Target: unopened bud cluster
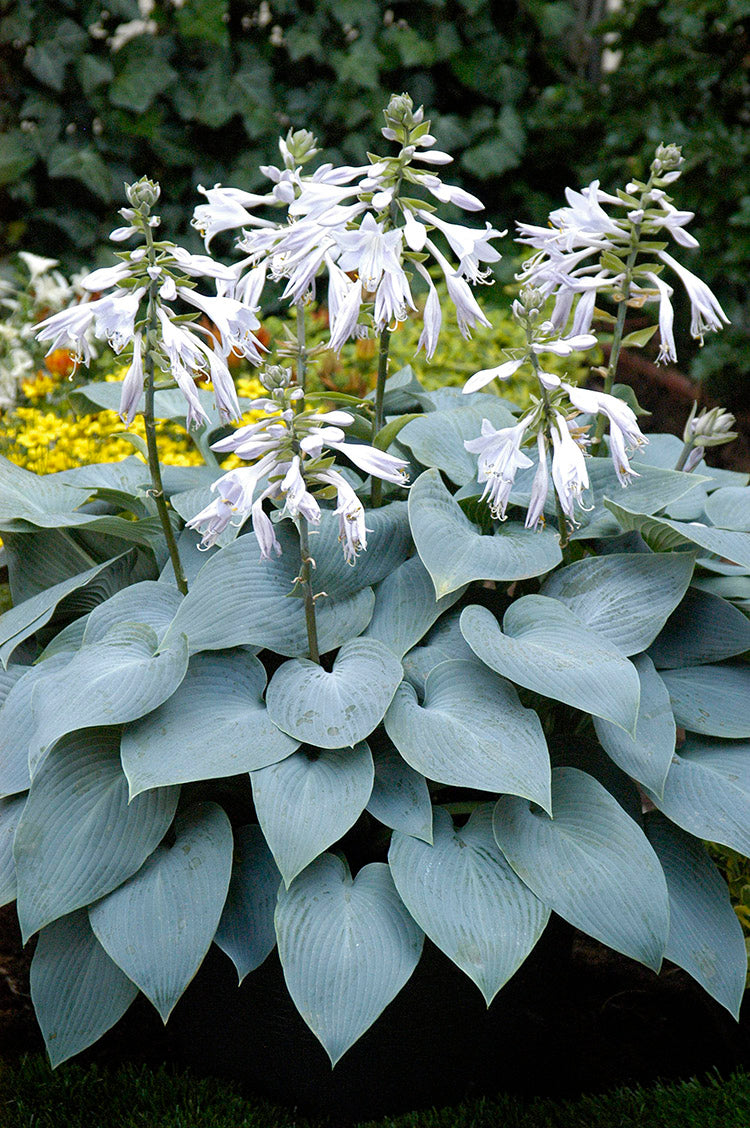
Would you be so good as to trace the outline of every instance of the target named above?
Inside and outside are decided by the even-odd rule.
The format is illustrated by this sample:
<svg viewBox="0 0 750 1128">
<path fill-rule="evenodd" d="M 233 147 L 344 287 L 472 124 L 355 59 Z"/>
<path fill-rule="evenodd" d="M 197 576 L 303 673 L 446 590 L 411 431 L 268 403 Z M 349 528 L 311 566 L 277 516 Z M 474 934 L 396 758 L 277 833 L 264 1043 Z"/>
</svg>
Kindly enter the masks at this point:
<svg viewBox="0 0 750 1128">
<path fill-rule="evenodd" d="M 736 421 L 734 415 L 719 406 L 709 409 L 704 408 L 697 414 L 697 403 L 694 403 L 683 433 L 683 441 L 695 447 L 709 447 L 721 445 L 735 439 L 738 433 L 733 430 Z"/>
</svg>

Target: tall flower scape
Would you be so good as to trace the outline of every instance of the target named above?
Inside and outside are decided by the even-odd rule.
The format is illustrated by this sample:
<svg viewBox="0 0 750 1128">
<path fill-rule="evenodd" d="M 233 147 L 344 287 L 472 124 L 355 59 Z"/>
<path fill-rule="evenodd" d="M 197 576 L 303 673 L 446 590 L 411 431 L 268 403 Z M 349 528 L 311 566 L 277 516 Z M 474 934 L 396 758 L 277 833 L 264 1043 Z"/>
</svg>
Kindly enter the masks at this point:
<svg viewBox="0 0 750 1128">
<path fill-rule="evenodd" d="M 491 282 L 501 230 L 460 217 L 483 209 L 477 197 L 442 179 L 450 160 L 407 95 L 391 98 L 382 132 L 388 151 L 354 167 L 318 163 L 315 139 L 302 129 L 280 140 L 281 164 L 264 168 L 266 193 L 210 186 L 194 214 L 207 251 L 197 255 L 160 236 L 159 186 L 145 178 L 127 189 L 116 262 L 83 278 L 88 298 L 40 323 L 38 339 L 87 361 L 97 337 L 124 358 L 124 380 L 78 390 L 98 404 L 118 406 L 126 427 L 142 412 L 147 442 L 131 437 L 141 456 L 39 478 L 3 460 L 0 523 L 15 606 L 0 618 L 0 893 L 16 902 L 24 938 L 37 934 L 31 991 L 53 1064 L 81 1051 L 113 1025 L 141 991 L 166 1020 L 215 942 L 245 977 L 277 946 L 289 994 L 334 1063 L 368 1029 L 417 968 L 425 934 L 475 983 L 489 1004 L 535 946 L 552 913 L 658 972 L 664 957 L 681 966 L 736 1016 L 747 973 L 742 930 L 703 840 L 750 852 L 747 578 L 750 574 L 747 477 L 705 466 L 705 448 L 731 440 L 733 418 L 719 407 L 690 415 L 683 438 L 640 432 L 636 399 L 616 381 L 620 348 L 646 344 L 647 333 L 625 334 L 628 308 L 653 309 L 661 361 L 674 361 L 673 282 L 686 288 L 696 339 L 726 323 L 717 298 L 669 249 L 695 250 L 689 220 L 667 193 L 683 169 L 678 149 L 660 145 L 646 177 L 611 195 L 592 182 L 540 227 L 518 224 L 524 255 L 513 312 L 523 344 L 487 361 L 461 389 L 425 390 L 409 368 L 389 371 L 390 338 L 407 317 L 422 314 L 421 348 L 431 359 L 444 334 L 489 324 L 476 287 Z M 321 352 L 363 335 L 376 339 L 377 368 L 369 397 L 317 391 L 312 377 Z M 206 461 L 202 467 L 162 467 L 154 421 L 184 419 Z M 565 377 L 567 359 L 592 353 L 603 334 L 610 348 L 601 391 Z M 266 294 L 292 306 L 287 335 L 269 356 L 257 335 Z M 238 353 L 255 365 L 264 393 L 250 402 L 237 397 L 229 362 Z M 305 308 L 326 299 L 331 338 L 312 349 L 305 335 Z M 523 412 L 495 391 L 522 370 L 535 386 Z M 236 230 L 237 260 L 227 266 L 210 255 L 213 238 Z M 211 1040 L 232 1039 L 231 1016 Z"/>
</svg>

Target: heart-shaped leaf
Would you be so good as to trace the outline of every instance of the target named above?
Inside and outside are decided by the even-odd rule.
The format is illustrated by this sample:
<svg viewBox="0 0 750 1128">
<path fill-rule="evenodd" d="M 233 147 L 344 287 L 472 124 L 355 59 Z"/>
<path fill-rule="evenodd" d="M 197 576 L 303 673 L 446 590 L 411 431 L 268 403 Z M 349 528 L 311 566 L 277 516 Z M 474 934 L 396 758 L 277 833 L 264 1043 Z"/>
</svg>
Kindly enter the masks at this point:
<svg viewBox="0 0 750 1128">
<path fill-rule="evenodd" d="M 364 588 L 380 582 L 402 563 L 413 550 L 406 501 L 396 501 L 377 509 L 366 509 L 367 549 L 358 556 L 354 567 L 347 564 L 341 545 L 338 517 L 330 510 L 322 510 L 320 524 L 310 529 L 310 550 L 315 561 L 314 580 L 316 591 L 323 591 L 336 600 L 346 599 Z"/>
<path fill-rule="evenodd" d="M 127 781 L 120 766 L 118 730 L 93 728 L 70 733 L 56 743 L 35 775 L 15 837 L 14 851 L 18 882 L 18 916 L 24 938 L 56 919 L 103 896 L 135 872 L 162 839 L 173 818 L 179 793 L 177 788 L 162 789 L 148 793 L 128 803 Z"/>
<path fill-rule="evenodd" d="M 656 554 L 642 553 L 618 553 L 597 557 L 588 557 L 555 572 L 546 579 L 541 589 L 541 594 L 558 600 L 571 610 L 582 623 L 619 648 L 624 655 L 629 656 L 644 651 L 654 639 L 686 591 L 694 568 L 694 556 L 683 553 Z"/>
<path fill-rule="evenodd" d="M 479 528 L 470 521 L 444 485 L 437 469 L 429 469 L 420 476 L 410 490 L 409 503 L 409 518 L 414 539 L 420 557 L 432 579 L 437 597 L 441 598 L 475 579 L 512 581 L 544 574 L 556 566 L 562 559 L 557 535 L 551 528 L 538 532 L 525 529 L 520 523 L 509 521 L 501 525 L 492 536 L 483 536 Z"/>
<path fill-rule="evenodd" d="M 475 604 L 466 608 L 461 615 L 461 630 L 470 647 L 486 665 L 519 685 L 615 723 L 627 732 L 634 732 L 638 713 L 640 688 L 637 671 L 612 643 L 585 627 L 571 611 L 556 600 L 544 596 L 528 595 L 517 600 L 506 610 L 502 630 L 490 611 Z"/>
<path fill-rule="evenodd" d="M 170 646 L 159 649 L 159 640 L 152 627 L 136 622 L 116 623 L 100 641 L 84 646 L 61 668 L 55 671 L 32 691 L 31 704 L 36 727 L 30 754 L 38 762 L 45 749 L 62 736 L 77 729 L 126 722 L 147 714 L 173 694 L 185 676 L 188 659 L 187 641 L 184 637 L 171 635 Z"/>
<path fill-rule="evenodd" d="M 681 668 L 715 662 L 742 654 L 750 649 L 750 622 L 744 614 L 725 599 L 697 588 L 690 588 L 681 603 L 667 621 L 663 629 L 649 648 L 649 654 L 658 668 Z"/>
<path fill-rule="evenodd" d="M 742 927 L 733 909 L 726 884 L 701 842 L 686 833 L 658 814 L 650 814 L 646 822 L 646 833 L 658 857 L 666 878 L 670 905 L 670 926 L 665 958 L 683 968 L 738 1020 L 747 974 L 747 956 Z"/>
<path fill-rule="evenodd" d="M 502 796 L 496 805 L 493 823 L 495 839 L 515 872 L 545 904 L 578 928 L 611 947 L 659 971 L 670 925 L 666 882 L 657 857 L 642 831 L 601 784 L 584 772 L 568 767 L 553 770 L 552 793 L 552 818 L 541 812 L 534 812 L 527 802 L 512 796 Z"/>
<path fill-rule="evenodd" d="M 549 809 L 550 766 L 546 743 L 539 719 L 535 712 L 522 706 L 513 685 L 479 664 L 458 660 L 439 663 L 427 677 L 423 706 L 419 704 L 415 690 L 405 681 L 399 688 L 385 719 L 386 731 L 405 760 L 416 770 L 437 782 L 488 791 L 521 795 Z"/>
<path fill-rule="evenodd" d="M 432 843 L 432 807 L 426 779 L 407 764 L 392 745 L 384 743 L 373 751 L 375 773 L 372 791 L 366 808 L 368 812 L 385 825 L 427 842 Z"/>
<path fill-rule="evenodd" d="M 399 442 L 407 446 L 418 461 L 425 467 L 434 467 L 445 472 L 451 481 L 458 485 L 464 485 L 477 477 L 477 457 L 465 449 L 464 442 L 475 438 L 480 434 L 483 419 L 487 419 L 497 429 L 514 425 L 515 418 L 498 397 L 485 395 L 480 403 L 469 404 L 463 403 L 458 406 L 430 412 L 414 419 L 399 432 Z"/>
<path fill-rule="evenodd" d="M 668 689 L 676 722 L 689 731 L 718 737 L 739 738 L 750 737 L 750 666 L 737 664 L 733 665 L 707 665 L 661 671 L 661 676 Z"/>
<path fill-rule="evenodd" d="M 152 1002 L 165 1022 L 200 965 L 217 930 L 228 889 L 232 863 L 232 830 L 226 814 L 217 804 L 208 802 L 195 804 L 179 815 L 175 823 L 176 838 L 172 847 L 160 846 L 133 877 L 89 909 L 89 916 L 95 935 L 111 958 Z"/>
<path fill-rule="evenodd" d="M 731 847 L 750 857 L 750 741 L 721 740 L 690 735 L 673 759 L 665 784 L 663 794 L 649 793 L 654 805 L 672 821 L 695 836 Z"/>
<path fill-rule="evenodd" d="M 492 830 L 492 803 L 477 808 L 465 826 L 456 830 L 448 813 L 439 807 L 434 810 L 434 845 L 430 845 L 398 832 L 394 834 L 389 852 L 389 864 L 398 893 L 414 919 L 432 941 L 478 985 L 488 1005 L 534 947 L 549 919 L 550 911 L 513 872 L 495 842 Z"/>
<path fill-rule="evenodd" d="M 280 729 L 296 739 L 321 748 L 352 746 L 369 735 L 382 719 L 402 678 L 401 664 L 386 645 L 374 639 L 353 639 L 342 646 L 330 672 L 308 659 L 293 659 L 280 666 L 269 683 L 266 700 L 269 716 Z"/>
<path fill-rule="evenodd" d="M 167 644 L 174 634 L 184 633 L 188 637 L 191 654 L 203 650 L 217 650 L 243 645 L 252 645 L 272 649 L 285 656 L 300 656 L 309 653 L 304 601 L 293 597 L 294 583 L 300 568 L 299 544 L 296 531 L 287 521 L 277 525 L 276 533 L 283 550 L 281 557 L 262 560 L 254 533 L 246 533 L 208 559 L 192 584 L 164 640 Z M 354 595 L 339 600 L 328 594 L 315 601 L 319 644 L 323 654 L 364 631 L 372 615 L 375 595 L 366 586 Z M 317 592 L 325 590 L 317 584 Z"/>
<path fill-rule="evenodd" d="M 151 626 L 160 640 L 173 620 L 183 598 L 180 592 L 170 585 L 154 581 L 141 581 L 123 589 L 104 602 L 94 607 L 88 618 L 83 640 L 85 645 L 102 641 L 115 625 L 130 622 L 137 622 Z"/>
<path fill-rule="evenodd" d="M 334 1065 L 359 1037 L 367 1030 L 410 978 L 420 958 L 424 936 L 399 898 L 387 865 L 374 862 L 362 868 L 353 881 L 345 864 L 331 854 L 321 856 L 298 877 L 287 891 L 281 888 L 275 917 L 278 947 L 287 987 L 298 1011 L 324 1047 Z"/>
<path fill-rule="evenodd" d="M 419 556 L 414 556 L 404 562 L 378 585 L 375 591 L 375 610 L 363 637 L 381 640 L 400 658 L 418 642 L 445 610 L 452 606 L 466 590 L 463 586 L 440 599 L 436 599 L 433 583 Z"/>
<path fill-rule="evenodd" d="M 250 774 L 258 820 L 281 873 L 287 885 L 314 859 L 346 833 L 364 810 L 372 791 L 374 772 L 372 757 L 367 744 L 363 742 L 354 747 L 329 750 L 303 749 L 278 763 Z"/>
<path fill-rule="evenodd" d="M 31 964 L 30 985 L 32 1000 L 53 1068 L 88 1047 L 115 1024 L 128 1008 L 138 993 L 138 989 L 109 957 L 92 932 L 86 911 L 81 909 L 50 924 L 42 930 Z"/>
<path fill-rule="evenodd" d="M 630 776 L 661 795 L 674 751 L 676 739 L 676 727 L 667 690 L 649 658 L 644 653 L 633 658 L 633 663 L 638 673 L 641 687 L 640 704 L 635 737 L 631 736 L 620 727 L 598 717 L 593 720 L 598 739 L 612 760 Z"/>
<path fill-rule="evenodd" d="M 714 526 L 737 531 L 750 532 L 750 490 L 746 487 L 728 486 L 717 490 L 711 494 L 706 503 L 705 510 L 707 516 Z"/>
<path fill-rule="evenodd" d="M 150 788 L 172 784 L 235 775 L 261 768 L 278 761 L 293 753 L 300 742 L 286 735 L 271 721 L 263 700 L 266 677 L 265 669 L 255 656 L 242 649 L 218 653 L 207 652 L 194 655 L 190 660 L 187 674 L 176 692 L 153 712 L 127 726 L 123 734 L 121 749 L 122 763 L 130 785 L 131 797 Z"/>
<path fill-rule="evenodd" d="M 280 881 L 280 874 L 259 826 L 251 823 L 234 831 L 234 863 L 227 898 L 214 941 L 234 962 L 241 983 L 247 974 L 262 964 L 275 945 L 274 915 Z"/>
</svg>

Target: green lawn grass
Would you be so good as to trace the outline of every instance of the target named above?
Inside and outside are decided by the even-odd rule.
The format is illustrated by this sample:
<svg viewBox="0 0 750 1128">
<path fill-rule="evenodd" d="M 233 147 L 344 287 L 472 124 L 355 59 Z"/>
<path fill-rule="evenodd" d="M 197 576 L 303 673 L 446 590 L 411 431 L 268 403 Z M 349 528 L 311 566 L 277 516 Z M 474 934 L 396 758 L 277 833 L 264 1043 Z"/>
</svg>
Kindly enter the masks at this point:
<svg viewBox="0 0 750 1128">
<path fill-rule="evenodd" d="M 304 1116 L 259 1100 L 246 1099 L 231 1085 L 162 1069 L 128 1066 L 113 1070 L 65 1065 L 52 1073 L 44 1059 L 35 1055 L 15 1064 L 0 1063 L 0 1128 L 324 1128 L 333 1122 Z M 576 1101 L 526 1100 L 505 1096 L 468 1102 L 452 1108 L 415 1112 L 370 1123 L 365 1128 L 750 1128 L 750 1075 L 736 1074 L 727 1079 L 712 1078 L 644 1088 L 624 1088 L 602 1096 L 584 1097 Z"/>
</svg>

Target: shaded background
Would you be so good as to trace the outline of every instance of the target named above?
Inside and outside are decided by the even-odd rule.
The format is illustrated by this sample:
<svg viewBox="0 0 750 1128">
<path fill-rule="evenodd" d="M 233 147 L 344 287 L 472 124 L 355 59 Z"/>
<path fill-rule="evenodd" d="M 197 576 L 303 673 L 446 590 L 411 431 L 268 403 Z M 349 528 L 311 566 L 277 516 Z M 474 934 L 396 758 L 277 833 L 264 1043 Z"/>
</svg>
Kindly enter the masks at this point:
<svg viewBox="0 0 750 1128">
<path fill-rule="evenodd" d="M 707 382 L 711 393 L 738 407 L 748 402 L 750 215 L 750 0 L 625 0 L 617 11 L 606 11 L 619 0 L 425 0 L 388 6 L 367 0 L 139 0 L 18 0 L 0 0 L 0 84 L 5 94 L 0 112 L 0 214 L 3 218 L 0 256 L 21 248 L 60 258 L 66 268 L 112 260 L 105 240 L 123 200 L 122 185 L 144 174 L 162 181 L 165 234 L 185 238 L 199 183 L 261 188 L 260 164 L 278 161 L 276 138 L 291 126 L 313 129 L 330 160 L 361 163 L 368 148 L 385 146 L 377 131 L 390 92 L 406 90 L 429 111 L 438 143 L 457 157 L 452 176 L 487 202 L 487 217 L 505 227 L 515 218 L 543 222 L 568 185 L 578 187 L 596 176 L 610 189 L 646 171 L 657 142 L 683 144 L 687 171 L 675 190 L 678 206 L 694 210 L 701 252 L 679 256 L 715 289 L 733 324 L 699 351 L 686 336 L 686 301 L 678 311 L 682 367 Z"/>
</svg>

